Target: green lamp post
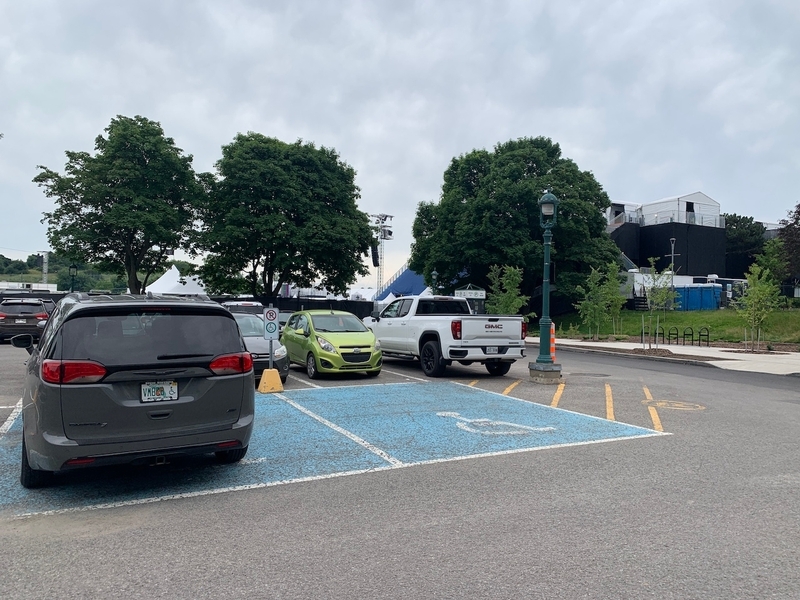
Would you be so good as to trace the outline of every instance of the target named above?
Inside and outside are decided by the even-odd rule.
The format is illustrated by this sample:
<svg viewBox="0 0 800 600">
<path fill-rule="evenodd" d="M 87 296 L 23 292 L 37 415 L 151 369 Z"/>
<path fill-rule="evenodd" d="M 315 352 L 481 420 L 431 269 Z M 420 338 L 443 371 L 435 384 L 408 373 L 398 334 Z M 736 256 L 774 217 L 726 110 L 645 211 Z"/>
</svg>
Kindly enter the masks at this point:
<svg viewBox="0 0 800 600">
<path fill-rule="evenodd" d="M 542 312 L 540 320 L 540 333 L 539 354 L 535 363 L 529 363 L 529 368 L 532 379 L 537 382 L 544 383 L 559 383 L 561 376 L 561 370 L 560 365 L 555 364 L 550 353 L 550 332 L 552 322 L 550 318 L 550 251 L 552 239 L 552 233 L 551 229 L 555 226 L 557 217 L 557 209 L 559 201 L 556 196 L 546 190 L 538 202 L 540 210 L 540 225 L 544 231 L 543 235 L 544 245 L 544 265 L 542 291 Z"/>
</svg>

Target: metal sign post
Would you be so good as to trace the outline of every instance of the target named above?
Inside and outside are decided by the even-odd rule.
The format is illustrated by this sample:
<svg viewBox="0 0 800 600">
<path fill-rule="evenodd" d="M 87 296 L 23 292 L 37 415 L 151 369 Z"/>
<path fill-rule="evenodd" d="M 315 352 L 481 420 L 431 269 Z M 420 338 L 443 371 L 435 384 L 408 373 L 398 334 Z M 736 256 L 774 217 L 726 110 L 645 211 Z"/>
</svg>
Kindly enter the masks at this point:
<svg viewBox="0 0 800 600">
<path fill-rule="evenodd" d="M 265 326 L 264 339 L 269 341 L 269 369 L 273 369 L 273 340 L 279 339 L 279 333 L 278 310 L 271 307 L 265 309 L 263 314 Z"/>
</svg>

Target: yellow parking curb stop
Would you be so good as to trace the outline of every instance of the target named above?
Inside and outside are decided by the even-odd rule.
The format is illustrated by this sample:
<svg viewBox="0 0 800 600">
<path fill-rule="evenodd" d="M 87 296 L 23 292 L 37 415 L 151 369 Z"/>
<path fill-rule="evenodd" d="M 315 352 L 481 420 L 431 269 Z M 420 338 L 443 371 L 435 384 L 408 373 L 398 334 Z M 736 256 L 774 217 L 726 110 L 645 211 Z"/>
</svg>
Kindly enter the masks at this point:
<svg viewBox="0 0 800 600">
<path fill-rule="evenodd" d="M 259 393 L 265 393 L 282 392 L 284 389 L 277 369 L 265 369 L 262 374 L 258 388 Z"/>
</svg>

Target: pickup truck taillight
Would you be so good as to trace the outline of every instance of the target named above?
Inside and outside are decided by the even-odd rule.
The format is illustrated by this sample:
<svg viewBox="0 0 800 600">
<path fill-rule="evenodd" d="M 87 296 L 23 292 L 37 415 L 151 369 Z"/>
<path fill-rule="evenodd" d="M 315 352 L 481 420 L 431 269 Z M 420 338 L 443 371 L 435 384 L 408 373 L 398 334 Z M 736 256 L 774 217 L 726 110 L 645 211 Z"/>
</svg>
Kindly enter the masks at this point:
<svg viewBox="0 0 800 600">
<path fill-rule="evenodd" d="M 452 320 L 451 323 L 451 333 L 454 340 L 462 340 L 462 320 Z"/>
<path fill-rule="evenodd" d="M 521 340 L 525 340 L 527 336 L 527 323 L 523 321 L 521 330 L 522 334 L 520 335 L 522 335 Z"/>
</svg>

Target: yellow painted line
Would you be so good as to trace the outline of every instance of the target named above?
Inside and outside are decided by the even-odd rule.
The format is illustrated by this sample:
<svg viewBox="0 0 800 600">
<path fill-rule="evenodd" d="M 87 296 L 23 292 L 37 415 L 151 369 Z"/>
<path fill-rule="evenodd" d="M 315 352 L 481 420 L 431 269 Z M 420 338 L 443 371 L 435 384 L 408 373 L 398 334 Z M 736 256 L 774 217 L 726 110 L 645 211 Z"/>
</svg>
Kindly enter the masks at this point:
<svg viewBox="0 0 800 600">
<path fill-rule="evenodd" d="M 610 384 L 606 383 L 605 385 L 606 407 L 606 418 L 609 420 L 615 420 L 613 403 L 613 399 L 612 392 Z"/>
<path fill-rule="evenodd" d="M 507 387 L 502 393 L 503 395 L 507 395 L 516 387 L 521 383 L 521 380 L 516 380 L 516 381 Z"/>
<path fill-rule="evenodd" d="M 663 427 L 658 414 L 657 410 L 655 406 L 650 405 L 648 408 L 653 425 L 654 429 L 661 432 L 663 431 Z M 644 394 L 647 402 L 653 402 L 653 397 L 647 386 L 643 386 Z"/>
<path fill-rule="evenodd" d="M 663 427 L 660 420 L 657 410 L 654 406 L 647 406 L 653 423 L 653 427 L 656 431 L 663 432 Z"/>
<path fill-rule="evenodd" d="M 557 389 L 554 395 L 550 406 L 555 408 L 557 407 L 563 392 L 565 385 L 564 381 L 559 384 Z"/>
<path fill-rule="evenodd" d="M 469 383 L 468 386 L 473 387 L 478 384 L 478 380 L 474 380 Z"/>
</svg>

